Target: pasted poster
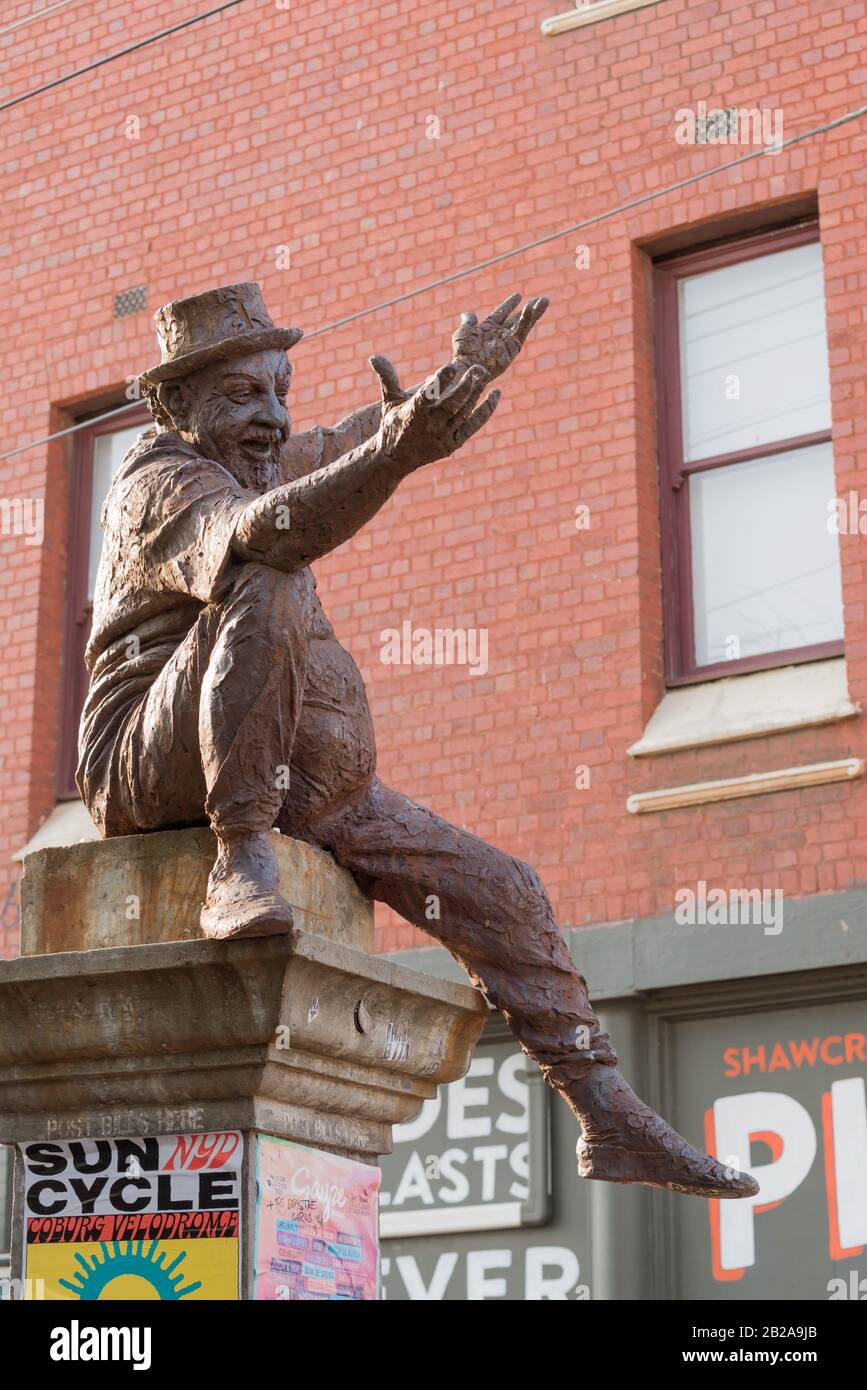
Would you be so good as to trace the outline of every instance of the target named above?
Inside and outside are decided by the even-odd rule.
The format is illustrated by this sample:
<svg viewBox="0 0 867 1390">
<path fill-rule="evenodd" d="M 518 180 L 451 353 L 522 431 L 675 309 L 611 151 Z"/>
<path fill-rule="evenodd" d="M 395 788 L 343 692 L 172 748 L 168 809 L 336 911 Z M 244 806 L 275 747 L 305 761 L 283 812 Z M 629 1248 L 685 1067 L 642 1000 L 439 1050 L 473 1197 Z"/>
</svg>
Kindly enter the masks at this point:
<svg viewBox="0 0 867 1390">
<path fill-rule="evenodd" d="M 746 1168 L 759 1180 L 760 1192 L 751 1199 L 679 1204 L 675 1216 L 681 1298 L 819 1300 L 859 1298 L 867 1291 L 867 1047 L 863 1000 L 846 1000 L 679 1022 L 675 1025 L 674 1072 L 677 1129 L 734 1168 Z"/>
<path fill-rule="evenodd" d="M 379 1297 L 378 1199 L 380 1168 L 260 1134 L 257 1143 L 256 1271 L 254 1295 L 255 1300 L 375 1300 Z"/>
<path fill-rule="evenodd" d="M 26 1236 L 23 1275 L 34 1295 L 53 1300 L 238 1300 L 242 1135 L 236 1131 L 141 1138 L 95 1139 L 38 1142 L 21 1145 L 25 1177 Z"/>
</svg>

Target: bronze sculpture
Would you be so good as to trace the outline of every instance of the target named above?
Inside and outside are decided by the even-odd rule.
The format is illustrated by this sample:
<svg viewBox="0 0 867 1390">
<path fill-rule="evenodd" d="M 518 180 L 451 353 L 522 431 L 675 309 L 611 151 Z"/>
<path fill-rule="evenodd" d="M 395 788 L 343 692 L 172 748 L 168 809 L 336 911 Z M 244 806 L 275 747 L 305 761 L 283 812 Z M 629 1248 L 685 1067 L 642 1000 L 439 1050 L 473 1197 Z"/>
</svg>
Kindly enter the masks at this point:
<svg viewBox="0 0 867 1390">
<path fill-rule="evenodd" d="M 221 939 L 293 930 L 291 908 L 279 895 L 269 832 L 273 827 L 329 850 L 368 893 L 442 941 L 507 1020 L 517 1039 L 581 1120 L 578 1165 L 581 1176 L 646 1184 L 700 1195 L 740 1198 L 757 1192 L 756 1182 L 692 1147 L 630 1089 L 566 948 L 544 888 L 532 869 L 385 787 L 376 776 L 373 727 L 361 675 L 323 612 L 309 565 L 369 522 L 406 475 L 451 454 L 487 423 L 500 396 L 485 386 L 511 363 L 548 304 L 536 298 L 514 315 L 520 296 L 512 295 L 482 323 L 466 314 L 453 338 L 453 359 L 412 391 L 403 391 L 392 363 L 375 356 L 382 400 L 329 428 L 291 435 L 285 403 L 291 372 L 285 353 L 302 336 L 299 330 L 274 327 L 255 284 L 239 284 L 169 304 L 156 314 L 162 361 L 141 376 L 154 422 L 125 457 L 103 509 L 104 538 L 87 659 L 90 688 L 81 723 L 78 787 L 102 835 L 113 836 L 211 822 L 219 847 L 200 921 L 205 935 Z M 440 917 L 432 922 L 424 910 L 431 894 L 439 899 Z"/>
</svg>

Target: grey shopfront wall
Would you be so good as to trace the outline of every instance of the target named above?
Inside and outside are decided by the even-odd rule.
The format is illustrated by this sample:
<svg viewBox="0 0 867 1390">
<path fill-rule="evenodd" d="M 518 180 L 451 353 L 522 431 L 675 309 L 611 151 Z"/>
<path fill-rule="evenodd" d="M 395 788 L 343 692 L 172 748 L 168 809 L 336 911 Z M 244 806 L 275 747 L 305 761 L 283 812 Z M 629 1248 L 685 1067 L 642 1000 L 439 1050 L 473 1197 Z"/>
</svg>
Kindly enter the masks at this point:
<svg viewBox="0 0 867 1390">
<path fill-rule="evenodd" d="M 782 932 L 768 933 L 759 925 L 683 926 L 669 916 L 567 933 L 573 960 L 589 982 L 597 1010 L 616 1043 L 625 1075 L 691 1140 L 757 1175 L 763 1189 L 756 1200 L 712 1202 L 644 1189 L 578 1180 L 575 1168 L 576 1121 L 514 1044 L 498 1015 L 492 1015 L 467 1078 L 441 1090 L 416 1121 L 396 1132 L 394 1153 L 383 1160 L 382 1247 L 384 1296 L 393 1300 L 819 1300 L 867 1297 L 867 894 L 861 890 L 785 903 Z M 400 954 L 403 964 L 458 979 L 462 973 L 442 949 L 434 947 Z"/>
</svg>

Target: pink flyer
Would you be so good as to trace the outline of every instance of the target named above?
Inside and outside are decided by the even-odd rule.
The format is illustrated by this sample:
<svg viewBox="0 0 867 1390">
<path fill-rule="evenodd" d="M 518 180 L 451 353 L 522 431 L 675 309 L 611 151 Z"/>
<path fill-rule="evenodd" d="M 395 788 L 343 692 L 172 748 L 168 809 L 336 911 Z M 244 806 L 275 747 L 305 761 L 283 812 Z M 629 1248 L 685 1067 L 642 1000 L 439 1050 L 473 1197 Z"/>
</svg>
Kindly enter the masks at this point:
<svg viewBox="0 0 867 1390">
<path fill-rule="evenodd" d="M 375 1300 L 379 1297 L 378 1195 L 381 1179 L 380 1168 L 261 1134 L 257 1139 L 257 1191 L 255 1276 L 254 1299 L 316 1301 L 342 1299 Z"/>
</svg>

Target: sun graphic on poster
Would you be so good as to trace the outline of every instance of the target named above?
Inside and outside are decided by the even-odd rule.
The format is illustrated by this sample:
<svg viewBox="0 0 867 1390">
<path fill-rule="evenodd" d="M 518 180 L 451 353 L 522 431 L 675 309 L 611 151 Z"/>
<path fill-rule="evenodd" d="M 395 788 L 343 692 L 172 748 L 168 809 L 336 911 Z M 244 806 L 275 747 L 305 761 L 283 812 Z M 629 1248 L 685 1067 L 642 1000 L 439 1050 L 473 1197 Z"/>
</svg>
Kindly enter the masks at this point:
<svg viewBox="0 0 867 1390">
<path fill-rule="evenodd" d="M 82 1300 L 116 1300 L 121 1301 L 180 1300 L 202 1287 L 200 1281 L 183 1285 L 184 1273 L 174 1273 L 187 1255 L 181 1251 L 165 1269 L 166 1250 L 158 1251 L 159 1241 L 153 1240 L 145 1253 L 143 1240 L 122 1242 L 100 1242 L 102 1258 L 95 1254 L 89 1261 L 79 1252 L 73 1257 L 80 1267 L 71 1280 L 59 1279 L 58 1283 Z"/>
</svg>

